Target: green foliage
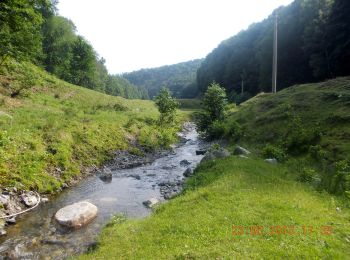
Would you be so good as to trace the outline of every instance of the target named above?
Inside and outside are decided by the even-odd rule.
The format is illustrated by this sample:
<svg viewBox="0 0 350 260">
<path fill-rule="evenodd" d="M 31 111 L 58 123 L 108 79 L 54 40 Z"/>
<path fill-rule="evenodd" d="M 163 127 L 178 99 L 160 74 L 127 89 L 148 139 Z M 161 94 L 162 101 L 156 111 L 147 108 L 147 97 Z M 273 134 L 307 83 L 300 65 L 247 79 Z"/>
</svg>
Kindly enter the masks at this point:
<svg viewBox="0 0 350 260">
<path fill-rule="evenodd" d="M 241 138 L 243 134 L 243 130 L 240 124 L 236 121 L 228 119 L 226 119 L 225 122 L 225 137 L 231 141 L 237 141 Z"/>
<path fill-rule="evenodd" d="M 282 162 L 286 159 L 286 155 L 284 151 L 279 147 L 273 146 L 275 145 L 268 144 L 262 149 L 261 154 L 264 158 L 275 158 L 277 161 Z"/>
<path fill-rule="evenodd" d="M 155 99 L 155 103 L 157 106 L 160 113 L 160 117 L 159 119 L 160 125 L 171 124 L 173 124 L 175 120 L 176 114 L 176 110 L 178 106 L 178 102 L 171 96 L 170 92 L 167 88 L 163 88 Z"/>
<path fill-rule="evenodd" d="M 305 167 L 307 168 L 303 168 L 301 173 L 300 174 L 297 179 L 302 182 L 306 182 L 315 185 L 316 183 L 316 185 L 320 183 L 320 178 L 315 169 Z"/>
<path fill-rule="evenodd" d="M 144 88 L 148 91 L 150 97 L 153 98 L 158 95 L 161 90 L 163 86 L 167 86 L 176 98 L 195 98 L 198 94 L 198 90 L 195 82 L 196 78 L 196 72 L 202 60 L 201 59 L 181 63 L 168 66 L 163 66 L 158 68 L 148 69 L 144 69 L 128 73 L 123 74 L 122 76 L 129 80 L 133 84 L 139 87 Z"/>
<path fill-rule="evenodd" d="M 14 186 L 21 189 L 33 189 L 43 192 L 56 193 L 62 184 L 81 177 L 87 167 L 94 165 L 99 165 L 111 158 L 111 152 L 118 149 L 131 149 L 130 144 L 138 141 L 147 145 L 148 149 L 153 150 L 176 142 L 177 127 L 168 125 L 166 129 L 160 128 L 156 122 L 159 114 L 153 102 L 140 100 L 128 100 L 118 97 L 113 97 L 61 81 L 29 63 L 18 63 L 11 60 L 8 64 L 8 69 L 3 69 L 4 75 L 0 76 L 0 139 L 0 187 Z M 10 95 L 15 86 L 23 89 L 15 98 Z"/>
<path fill-rule="evenodd" d="M 232 101 L 240 103 L 246 99 L 245 95 L 255 95 L 260 92 L 271 92 L 273 27 L 276 13 L 278 17 L 278 46 L 279 50 L 278 65 L 278 91 L 295 84 L 319 81 L 340 76 L 346 76 L 350 74 L 350 68 L 348 60 L 350 59 L 350 25 L 350 19 L 348 14 L 350 10 L 350 2 L 343 0 L 296 0 L 287 6 L 278 8 L 266 19 L 261 22 L 253 24 L 247 29 L 224 41 L 205 58 L 197 72 L 197 84 L 200 92 L 204 93 L 208 85 L 213 81 L 217 82 L 226 89 Z M 244 96 L 241 95 L 242 80 L 244 84 Z"/>
<path fill-rule="evenodd" d="M 63 17 L 56 15 L 56 7 L 57 1 L 41 0 L 5 0 L 0 2 L 0 69 L 4 64 L 8 65 L 8 61 L 14 59 L 18 61 L 25 60 L 29 60 L 37 64 L 41 64 L 49 72 L 68 82 L 109 94 L 122 96 L 128 98 L 148 99 L 147 91 L 141 87 L 136 87 L 126 80 L 118 76 L 109 76 L 106 68 L 104 59 L 99 57 L 91 45 L 84 39 L 76 34 L 76 29 L 74 24 L 69 20 Z M 22 83 L 17 86 L 11 86 L 15 97 L 23 90 L 31 87 L 30 77 L 24 75 L 26 83 Z"/>
<path fill-rule="evenodd" d="M 204 96 L 202 101 L 203 111 L 200 111 L 194 114 L 194 119 L 197 125 L 197 127 L 202 136 L 210 139 L 214 139 L 222 137 L 228 132 L 223 121 L 225 117 L 227 109 L 227 97 L 224 89 L 219 85 L 213 82 L 208 88 Z"/>
<path fill-rule="evenodd" d="M 28 59 L 32 60 L 40 55 L 41 51 L 41 27 L 43 20 L 42 15 L 35 9 L 43 3 L 37 0 L 32 1 L 22 0 L 2 0 L 0 4 L 0 67 L 5 64 L 8 58 L 14 58 L 18 60 Z"/>
<path fill-rule="evenodd" d="M 216 83 L 212 83 L 208 88 L 204 95 L 203 100 L 203 107 L 206 112 L 207 112 L 212 123 L 216 120 L 223 120 L 225 116 L 226 107 L 227 103 L 227 98 L 225 90 L 220 85 Z"/>
<path fill-rule="evenodd" d="M 207 138 L 212 139 L 217 139 L 222 138 L 225 134 L 225 126 L 224 122 L 217 120 L 216 120 L 212 122 L 211 123 L 207 128 L 205 133 Z"/>
<path fill-rule="evenodd" d="M 201 107 L 201 100 L 197 99 L 177 99 L 177 100 L 179 103 L 179 108 L 182 109 L 188 109 L 193 110 L 200 109 Z"/>
<path fill-rule="evenodd" d="M 290 121 L 286 135 L 284 145 L 289 153 L 293 155 L 299 155 L 308 152 L 311 146 L 319 143 L 321 137 L 321 133 L 319 128 L 315 127 L 304 128 L 300 118 L 296 117 Z"/>
<path fill-rule="evenodd" d="M 350 167 L 349 162 L 348 162 L 344 160 L 335 163 L 335 173 L 332 180 L 332 188 L 333 192 L 338 194 L 347 193 L 350 191 Z"/>
</svg>

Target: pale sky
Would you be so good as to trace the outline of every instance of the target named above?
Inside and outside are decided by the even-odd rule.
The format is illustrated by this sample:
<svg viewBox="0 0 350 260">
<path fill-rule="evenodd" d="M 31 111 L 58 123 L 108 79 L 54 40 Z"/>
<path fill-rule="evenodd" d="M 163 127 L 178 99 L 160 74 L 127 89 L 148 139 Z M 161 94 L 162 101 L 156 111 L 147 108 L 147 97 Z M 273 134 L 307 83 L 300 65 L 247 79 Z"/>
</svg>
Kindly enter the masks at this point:
<svg viewBox="0 0 350 260">
<path fill-rule="evenodd" d="M 199 58 L 203 58 L 213 50 L 222 41 L 247 28 L 250 24 L 264 20 L 276 7 L 289 4 L 293 0 L 59 0 L 59 14 L 73 21 L 77 28 L 78 34 L 82 35 L 91 43 L 98 54 L 106 59 L 106 66 L 111 74 L 126 72 L 141 69 L 173 64 Z"/>
</svg>

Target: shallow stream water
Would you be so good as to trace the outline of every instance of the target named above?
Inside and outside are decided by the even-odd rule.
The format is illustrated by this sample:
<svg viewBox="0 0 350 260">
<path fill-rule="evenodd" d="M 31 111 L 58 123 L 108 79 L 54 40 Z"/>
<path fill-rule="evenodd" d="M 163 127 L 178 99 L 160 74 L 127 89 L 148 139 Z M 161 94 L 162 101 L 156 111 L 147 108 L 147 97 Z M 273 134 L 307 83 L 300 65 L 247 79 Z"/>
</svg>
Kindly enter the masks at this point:
<svg viewBox="0 0 350 260">
<path fill-rule="evenodd" d="M 113 178 L 109 183 L 101 181 L 98 176 L 91 176 L 80 182 L 77 186 L 67 189 L 48 203 L 40 204 L 38 208 L 18 218 L 17 224 L 8 228 L 6 236 L 0 239 L 0 259 L 6 259 L 6 256 L 23 259 L 63 259 L 83 252 L 94 243 L 102 227 L 110 220 L 113 215 L 122 214 L 129 218 L 143 218 L 150 214 L 151 210 L 145 207 L 142 202 L 154 197 L 162 201 L 164 200 L 160 191 L 160 184 L 167 182 L 177 182 L 183 179 L 183 173 L 188 167 L 195 168 L 203 156 L 196 155 L 196 150 L 201 149 L 204 144 L 198 139 L 198 135 L 193 126 L 183 133 L 187 141 L 176 148 L 170 153 L 156 160 L 150 164 L 130 169 L 112 170 Z M 79 201 L 89 201 L 98 207 L 98 215 L 89 225 L 77 230 L 67 230 L 61 227 L 54 219 L 54 215 L 60 208 Z M 186 160 L 192 164 L 186 166 L 179 165 L 182 160 Z"/>
</svg>

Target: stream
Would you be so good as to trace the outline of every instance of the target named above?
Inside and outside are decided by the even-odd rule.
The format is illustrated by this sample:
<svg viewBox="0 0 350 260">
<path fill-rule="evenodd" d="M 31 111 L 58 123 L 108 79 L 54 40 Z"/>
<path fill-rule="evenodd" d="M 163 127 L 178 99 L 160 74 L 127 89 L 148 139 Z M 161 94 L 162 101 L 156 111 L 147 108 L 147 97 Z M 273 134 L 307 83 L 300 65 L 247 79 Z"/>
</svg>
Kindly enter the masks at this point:
<svg viewBox="0 0 350 260">
<path fill-rule="evenodd" d="M 23 259 L 64 259 L 82 253 L 95 243 L 97 237 L 103 226 L 110 220 L 113 215 L 122 214 L 129 218 L 143 218 L 149 215 L 152 211 L 144 206 L 143 202 L 151 198 L 157 198 L 161 201 L 165 200 L 163 196 L 164 187 L 169 183 L 175 185 L 175 190 L 184 178 L 183 173 L 189 167 L 193 169 L 199 163 L 203 156 L 196 154 L 196 150 L 201 150 L 205 144 L 198 139 L 198 134 L 192 124 L 182 134 L 187 141 L 179 145 L 171 152 L 149 164 L 129 169 L 121 169 L 115 170 L 111 167 L 113 179 L 109 182 L 103 182 L 96 174 L 83 180 L 77 185 L 64 191 L 47 203 L 41 203 L 36 209 L 17 218 L 17 224 L 9 227 L 6 236 L 0 238 L 0 259 L 14 258 Z M 79 201 L 89 201 L 98 207 L 98 216 L 86 226 L 77 230 L 68 230 L 60 226 L 54 219 L 54 215 L 60 208 Z M 171 185 L 167 187 L 172 189 Z"/>
</svg>

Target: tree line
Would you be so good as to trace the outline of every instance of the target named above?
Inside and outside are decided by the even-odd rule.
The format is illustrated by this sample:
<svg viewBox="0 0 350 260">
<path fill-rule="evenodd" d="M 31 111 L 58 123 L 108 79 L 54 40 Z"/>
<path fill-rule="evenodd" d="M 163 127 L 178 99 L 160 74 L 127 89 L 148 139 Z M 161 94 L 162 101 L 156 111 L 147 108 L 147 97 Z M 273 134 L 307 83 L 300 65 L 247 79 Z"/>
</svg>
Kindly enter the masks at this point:
<svg viewBox="0 0 350 260">
<path fill-rule="evenodd" d="M 57 8 L 57 0 L 1 0 L 0 5 L 0 66 L 4 66 L 9 59 L 14 59 L 18 61 L 26 60 L 34 63 L 60 78 L 68 82 L 112 95 L 121 96 L 127 98 L 138 98 L 147 99 L 148 95 L 147 90 L 142 87 L 137 87 L 124 78 L 118 75 L 109 75 L 103 58 L 99 56 L 88 41 L 81 36 L 77 35 L 76 28 L 72 21 L 58 15 Z"/>
<path fill-rule="evenodd" d="M 310 82 L 315 82 L 339 76 L 345 76 L 350 74 L 350 17 L 350 1 L 346 0 L 295 0 L 291 5 L 277 9 L 264 21 L 251 25 L 248 29 L 239 33 L 235 36 L 224 41 L 205 58 L 197 73 L 197 87 L 202 94 L 212 82 L 216 82 L 225 88 L 231 100 L 239 102 L 262 91 L 271 92 L 272 76 L 272 54 L 273 26 L 276 14 L 278 18 L 278 50 L 279 54 L 278 61 L 278 89 L 282 89 L 295 84 Z"/>
<path fill-rule="evenodd" d="M 201 59 L 191 60 L 193 61 L 184 62 L 172 65 L 163 66 L 156 68 L 147 69 L 143 69 L 123 74 L 123 77 L 127 78 L 130 82 L 138 86 L 146 88 L 148 90 L 150 97 L 154 97 L 160 92 L 163 87 L 167 87 L 171 91 L 173 96 L 177 98 L 193 98 L 198 95 L 198 91 L 196 83 L 196 73 L 202 61 Z"/>
</svg>

